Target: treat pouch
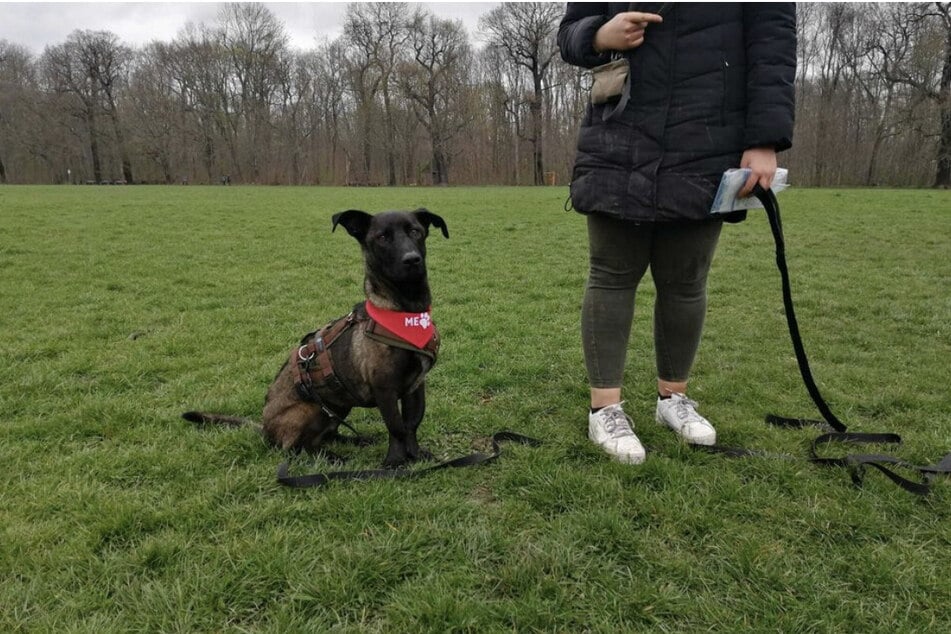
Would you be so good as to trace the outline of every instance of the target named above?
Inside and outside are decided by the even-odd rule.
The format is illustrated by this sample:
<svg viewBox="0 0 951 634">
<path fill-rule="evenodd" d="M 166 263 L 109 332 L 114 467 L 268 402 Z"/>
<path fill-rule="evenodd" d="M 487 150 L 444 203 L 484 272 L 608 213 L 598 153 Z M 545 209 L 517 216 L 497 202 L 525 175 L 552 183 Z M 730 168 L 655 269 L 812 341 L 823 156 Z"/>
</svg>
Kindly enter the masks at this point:
<svg viewBox="0 0 951 634">
<path fill-rule="evenodd" d="M 592 69 L 593 84 L 591 90 L 591 102 L 596 105 L 604 104 L 621 96 L 630 71 L 628 59 L 620 58 Z"/>
</svg>

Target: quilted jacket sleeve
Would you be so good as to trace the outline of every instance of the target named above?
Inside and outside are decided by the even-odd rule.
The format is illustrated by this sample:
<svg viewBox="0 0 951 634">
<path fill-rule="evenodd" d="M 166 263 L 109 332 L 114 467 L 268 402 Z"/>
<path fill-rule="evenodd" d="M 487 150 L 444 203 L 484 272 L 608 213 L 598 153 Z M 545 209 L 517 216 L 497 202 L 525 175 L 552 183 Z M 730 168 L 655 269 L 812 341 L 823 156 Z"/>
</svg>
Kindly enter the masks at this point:
<svg viewBox="0 0 951 634">
<path fill-rule="evenodd" d="M 792 146 L 795 99 L 794 85 L 796 65 L 796 15 L 794 3 L 744 3 L 744 39 L 746 44 L 747 72 L 747 111 L 744 138 L 745 147 L 773 147 L 779 152 Z"/>
<path fill-rule="evenodd" d="M 594 51 L 593 43 L 595 34 L 601 26 L 607 22 L 610 17 L 608 3 L 568 2 L 566 12 L 560 24 L 557 39 L 562 58 L 566 62 L 572 65 L 590 68 L 610 62 L 610 54 L 599 54 Z"/>
</svg>

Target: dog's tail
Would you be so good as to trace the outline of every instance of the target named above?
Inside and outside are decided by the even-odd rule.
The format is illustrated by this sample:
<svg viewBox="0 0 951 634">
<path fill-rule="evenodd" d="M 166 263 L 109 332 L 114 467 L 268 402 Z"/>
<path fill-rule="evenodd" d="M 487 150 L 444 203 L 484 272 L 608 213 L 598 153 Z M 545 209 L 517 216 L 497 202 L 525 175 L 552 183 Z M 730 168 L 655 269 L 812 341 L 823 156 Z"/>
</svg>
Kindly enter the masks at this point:
<svg viewBox="0 0 951 634">
<path fill-rule="evenodd" d="M 252 426 L 259 426 L 259 424 L 248 419 L 227 415 L 194 411 L 189 411 L 182 414 L 182 418 L 197 425 L 218 425 L 231 427 Z"/>
</svg>

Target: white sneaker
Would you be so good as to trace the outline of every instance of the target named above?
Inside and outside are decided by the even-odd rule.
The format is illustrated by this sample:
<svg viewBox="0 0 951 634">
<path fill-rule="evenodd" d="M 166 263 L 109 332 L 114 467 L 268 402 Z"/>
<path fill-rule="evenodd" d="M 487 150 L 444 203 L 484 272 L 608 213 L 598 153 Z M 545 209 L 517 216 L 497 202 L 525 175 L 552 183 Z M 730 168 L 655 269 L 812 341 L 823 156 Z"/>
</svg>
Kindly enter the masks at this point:
<svg viewBox="0 0 951 634">
<path fill-rule="evenodd" d="M 589 414 L 589 438 L 622 463 L 639 464 L 645 460 L 646 453 L 644 448 L 632 430 L 633 424 L 631 420 L 622 409 L 622 403 L 605 407 L 594 413 Z"/>
<path fill-rule="evenodd" d="M 697 413 L 696 409 L 698 403 L 687 398 L 684 394 L 674 393 L 667 399 L 658 398 L 656 412 L 656 420 L 673 430 L 691 444 L 712 445 L 716 443 L 716 431 L 709 421 Z"/>
</svg>

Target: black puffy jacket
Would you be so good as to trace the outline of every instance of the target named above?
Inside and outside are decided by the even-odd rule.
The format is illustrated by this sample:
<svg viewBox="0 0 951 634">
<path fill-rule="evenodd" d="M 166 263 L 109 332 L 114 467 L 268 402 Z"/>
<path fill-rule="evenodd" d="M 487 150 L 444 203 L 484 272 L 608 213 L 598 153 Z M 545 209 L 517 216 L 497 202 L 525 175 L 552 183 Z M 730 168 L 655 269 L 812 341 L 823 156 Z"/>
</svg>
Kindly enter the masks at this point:
<svg viewBox="0 0 951 634">
<path fill-rule="evenodd" d="M 643 45 L 626 53 L 631 69 L 630 99 L 626 107 L 604 122 L 604 109 L 614 110 L 615 103 L 589 106 L 580 130 L 570 195 L 575 209 L 584 213 L 598 212 L 637 221 L 697 220 L 707 218 L 722 172 L 738 166 L 744 149 L 771 146 L 779 152 L 792 146 L 796 52 L 795 4 L 791 3 L 664 3 L 662 24 L 648 24 Z M 592 46 L 595 32 L 615 14 L 630 10 L 658 12 L 661 3 L 569 3 L 557 37 L 563 59 L 571 64 L 589 68 L 610 61 L 610 54 L 597 54 Z"/>
</svg>

